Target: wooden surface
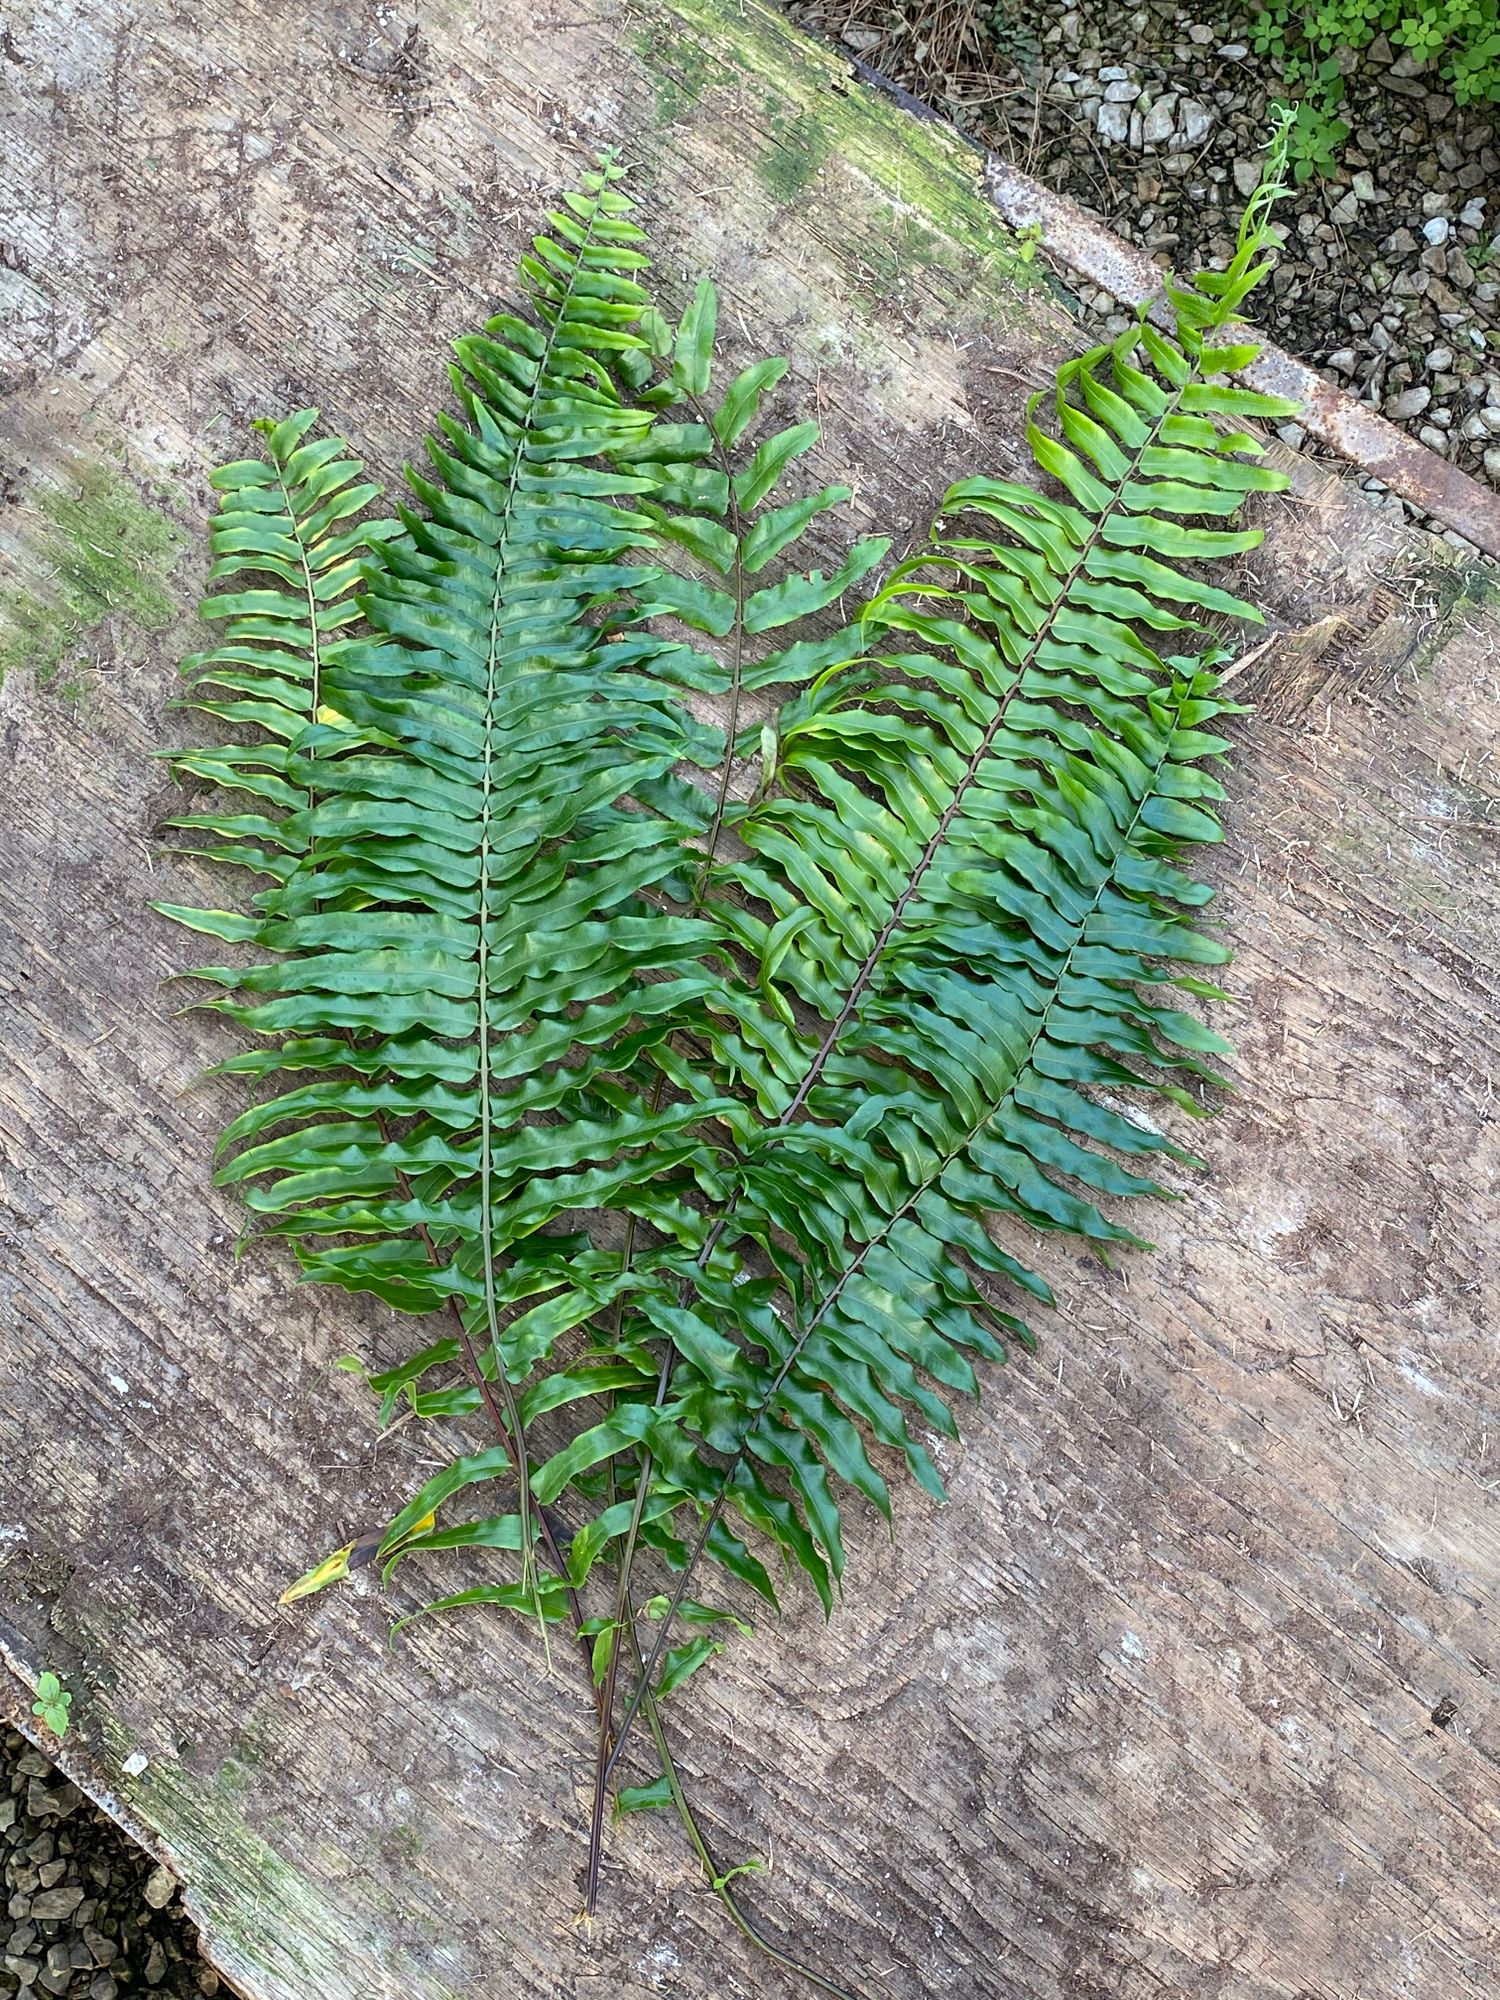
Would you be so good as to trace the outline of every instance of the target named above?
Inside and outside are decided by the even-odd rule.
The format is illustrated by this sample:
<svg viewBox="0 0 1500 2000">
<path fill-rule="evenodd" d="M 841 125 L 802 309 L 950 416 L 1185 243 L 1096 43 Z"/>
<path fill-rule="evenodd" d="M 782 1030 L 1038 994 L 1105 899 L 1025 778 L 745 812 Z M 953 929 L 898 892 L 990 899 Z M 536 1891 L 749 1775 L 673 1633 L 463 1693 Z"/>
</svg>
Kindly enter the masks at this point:
<svg viewBox="0 0 1500 2000">
<path fill-rule="evenodd" d="M 431 1621 L 388 1650 L 389 1603 L 354 1588 L 281 1612 L 282 1583 L 423 1478 L 425 1443 L 411 1425 L 377 1442 L 370 1401 L 333 1358 L 393 1359 L 414 1332 L 373 1306 L 294 1289 L 273 1257 L 232 1258 L 238 1209 L 209 1188 L 211 1142 L 234 1100 L 193 1078 L 232 1041 L 160 986 L 185 949 L 143 902 L 201 887 L 151 839 L 174 795 L 154 754 L 185 736 L 169 705 L 199 583 L 206 468 L 240 450 L 247 416 L 314 400 L 390 475 L 443 395 L 441 341 L 493 307 L 538 205 L 599 141 L 624 141 L 671 279 L 710 264 L 726 290 L 724 360 L 786 349 L 796 400 L 822 408 L 827 476 L 848 473 L 872 519 L 916 526 L 955 471 L 1015 469 L 1019 404 L 1071 339 L 1063 309 L 1011 256 L 961 147 L 882 104 L 759 8 L 433 5 L 402 57 L 409 16 L 352 5 L 41 3 L 0 34 L 0 556 L 0 642 L 24 649 L 61 601 L 69 640 L 46 686 L 21 667 L 1 689 L 0 1626 L 14 1716 L 43 1665 L 76 1688 L 69 1767 L 179 1866 L 216 1958 L 254 2000 L 788 1996 L 798 1989 L 727 1931 L 666 1819 L 635 1819 L 612 1837 L 601 1924 L 577 1928 L 590 1732 L 566 1661 L 550 1683 L 529 1633 L 501 1620 Z M 1500 616 L 1358 500 L 1303 466 L 1255 573 L 1280 628 L 1349 613 L 1328 651 L 1280 645 L 1246 674 L 1265 706 L 1243 724 L 1219 876 L 1236 963 L 1239 1094 L 1203 1137 L 1211 1169 L 1153 1219 L 1160 1249 L 1112 1274 L 1052 1255 L 1062 1309 L 1039 1355 L 996 1376 L 945 1463 L 951 1505 L 902 1494 L 896 1534 L 854 1521 L 849 1602 L 827 1627 L 804 1596 L 674 1703 L 682 1761 L 724 1854 L 771 1859 L 747 1900 L 867 2000 L 1490 2000 L 1500 1986 L 1494 1140 Z"/>
</svg>

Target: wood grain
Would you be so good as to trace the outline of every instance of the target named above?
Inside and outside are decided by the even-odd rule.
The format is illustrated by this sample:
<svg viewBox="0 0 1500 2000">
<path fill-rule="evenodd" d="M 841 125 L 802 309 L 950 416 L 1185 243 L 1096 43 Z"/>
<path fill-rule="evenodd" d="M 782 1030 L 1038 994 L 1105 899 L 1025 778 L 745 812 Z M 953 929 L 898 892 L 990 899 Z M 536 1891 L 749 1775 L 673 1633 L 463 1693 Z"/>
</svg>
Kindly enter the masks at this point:
<svg viewBox="0 0 1500 2000">
<path fill-rule="evenodd" d="M 413 1331 L 376 1307 L 297 1290 L 271 1256 L 234 1257 L 239 1210 L 210 1187 L 212 1139 L 233 1099 L 193 1080 L 232 1040 L 163 987 L 184 947 L 143 905 L 202 887 L 152 836 L 174 796 L 156 754 L 185 735 L 169 704 L 199 582 L 205 477 L 257 412 L 315 400 L 392 477 L 444 389 L 442 341 L 493 308 L 538 207 L 605 140 L 625 144 L 672 283 L 708 264 L 725 288 L 725 362 L 768 348 L 794 357 L 785 400 L 822 411 L 821 477 L 849 476 L 867 520 L 913 533 L 959 469 L 1015 470 L 1021 403 L 1071 341 L 1061 301 L 1012 260 L 963 147 L 880 103 L 758 5 L 435 5 L 410 18 L 355 5 L 34 3 L 0 36 L 1 551 L 20 585 L 45 602 L 58 584 L 43 502 L 102 463 L 183 530 L 175 627 L 148 634 L 113 614 L 91 631 L 69 693 L 14 672 L 0 691 L 4 816 L 0 941 L 0 1639 L 18 1680 L 58 1665 L 78 1692 L 69 1768 L 180 1867 L 216 1959 L 252 2000 L 776 1996 L 796 1988 L 728 1932 L 666 1820 L 634 1819 L 612 1836 L 601 1924 L 578 1929 L 590 1730 L 566 1660 L 550 1681 L 529 1634 L 499 1620 L 430 1621 L 391 1651 L 388 1602 L 357 1587 L 281 1612 L 283 1581 L 422 1479 L 431 1445 L 410 1425 L 382 1440 L 337 1354 L 393 1359 Z M 1236 1097 L 1196 1141 L 1210 1163 L 1154 1221 L 1159 1248 L 1111 1270 L 1037 1246 L 1064 1303 L 1039 1355 L 997 1374 L 944 1462 L 951 1504 L 902 1495 L 896 1538 L 852 1512 L 850 1600 L 827 1625 L 801 1596 L 674 1704 L 682 1761 L 725 1858 L 771 1860 L 746 1899 L 868 2000 L 1484 2000 L 1500 1987 L 1494 1186 L 1500 617 L 1351 493 L 1303 465 L 1250 577 L 1281 631 L 1351 617 L 1311 679 L 1286 647 L 1246 671 L 1267 712 L 1241 721 L 1218 908 L 1236 945 Z"/>
</svg>

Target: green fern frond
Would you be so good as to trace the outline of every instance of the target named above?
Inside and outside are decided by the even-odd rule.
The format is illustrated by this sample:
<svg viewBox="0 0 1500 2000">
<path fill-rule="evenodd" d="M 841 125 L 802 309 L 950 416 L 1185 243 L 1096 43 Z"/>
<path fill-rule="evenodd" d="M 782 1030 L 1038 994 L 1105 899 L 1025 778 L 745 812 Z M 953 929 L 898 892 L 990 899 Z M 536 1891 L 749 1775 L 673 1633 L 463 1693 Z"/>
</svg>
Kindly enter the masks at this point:
<svg viewBox="0 0 1500 2000">
<path fill-rule="evenodd" d="M 713 1148 L 695 1132 L 701 1107 L 647 1110 L 638 1091 L 611 1082 L 627 1026 L 641 1047 L 666 1034 L 710 979 L 698 962 L 713 930 L 641 900 L 677 875 L 693 824 L 670 816 L 677 765 L 718 761 L 723 732 L 695 721 L 664 671 L 685 649 L 615 625 L 620 592 L 655 575 L 625 560 L 652 523 L 630 505 L 652 483 L 600 463 L 646 434 L 651 416 L 622 402 L 610 365 L 640 349 L 642 239 L 606 165 L 557 213 L 523 265 L 534 321 L 503 315 L 458 346 L 454 384 L 468 422 L 445 417 L 427 448 L 435 476 L 408 474 L 425 514 L 408 509 L 361 601 L 371 635 L 344 644 L 316 673 L 330 725 L 315 720 L 288 748 L 276 777 L 283 832 L 301 847 L 296 911 L 233 933 L 275 955 L 256 966 L 199 969 L 230 990 L 218 1005 L 249 1029 L 284 1040 L 261 1073 L 355 1070 L 359 1080 L 300 1083 L 237 1120 L 220 1180 L 245 1185 L 250 1206 L 294 1246 L 308 1276 L 375 1294 L 407 1311 L 451 1310 L 462 1346 L 481 1336 L 518 1463 L 525 1462 L 524 1425 L 512 1387 L 613 1293 L 608 1275 L 580 1273 L 564 1242 L 500 1269 L 500 1254 L 569 1209 L 613 1201 L 659 1157 L 713 1179 Z M 517 1486 L 524 1529 L 531 1489 Z M 666 809 L 637 805 L 658 791 Z"/>
<path fill-rule="evenodd" d="M 197 705 L 250 739 L 182 755 L 177 768 L 251 802 L 174 821 L 271 880 L 247 914 L 165 907 L 248 962 L 199 968 L 217 1007 L 261 1040 L 220 1067 L 270 1086 L 226 1131 L 220 1174 L 311 1277 L 447 1320 L 415 1355 L 369 1377 L 387 1420 L 400 1400 L 431 1419 L 490 1414 L 498 1441 L 445 1463 L 388 1525 L 377 1552 L 389 1579 L 412 1557 L 483 1550 L 514 1568 L 423 1607 L 493 1604 L 576 1627 L 599 1698 L 595 1856 L 608 1781 L 641 1706 L 664 1756 L 656 1707 L 720 1651 L 726 1626 L 693 1591 L 704 1557 L 774 1605 L 779 1561 L 832 1605 L 845 1570 L 844 1493 L 892 1515 L 891 1465 L 942 1495 L 922 1429 L 955 1435 L 953 1398 L 978 1393 L 978 1365 L 1031 1340 L 1023 1312 L 1051 1291 L 991 1226 L 995 1217 L 1111 1250 L 1143 1241 L 1114 1211 L 1192 1159 L 1140 1105 L 1197 1111 L 1227 1046 L 1191 1010 L 1229 954 L 1200 919 L 1211 892 L 1184 865 L 1218 834 L 1222 631 L 1260 615 L 1198 567 L 1256 546 L 1241 506 L 1282 486 L 1246 425 L 1290 408 L 1229 383 L 1253 351 L 1233 323 L 1266 262 L 1274 158 L 1227 271 L 1168 289 L 1176 336 L 1145 323 L 1061 369 L 1046 424 L 1034 400 L 1026 435 L 1056 495 L 980 476 L 953 486 L 928 544 L 851 616 L 834 606 L 882 563 L 889 543 L 866 536 L 824 574 L 800 550 L 849 489 L 782 492 L 817 426 L 760 427 L 787 364 L 764 359 L 712 394 L 716 301 L 705 283 L 673 330 L 648 293 L 645 241 L 608 162 L 557 210 L 521 268 L 531 317 L 503 314 L 456 346 L 455 397 L 395 523 L 350 525 L 375 496 L 337 442 L 307 444 L 312 412 L 269 427 L 268 460 L 225 469 L 215 574 L 260 581 L 209 603 L 230 620 L 225 645 L 191 663 Z M 671 1770 L 633 1803 L 671 1797 L 703 1851 Z M 744 696 L 770 688 L 780 705 L 746 729 Z M 453 1518 L 499 1480 L 500 1512 Z M 602 1563 L 615 1570 L 599 1611 L 583 1611 Z M 613 1728 L 621 1663 L 634 1691 Z"/>
<path fill-rule="evenodd" d="M 1258 275 L 1265 238 L 1252 212 L 1232 267 L 1202 293 L 1174 287 L 1178 341 L 1143 325 L 1062 370 L 1054 401 L 1057 435 L 1028 424 L 1034 456 L 1068 499 L 993 480 L 966 480 L 944 502 L 960 526 L 896 573 L 865 609 L 863 658 L 831 669 L 786 706 L 778 725 L 779 790 L 728 819 L 746 857 L 713 864 L 726 931 L 760 963 L 760 978 L 710 998 L 714 1085 L 755 1102 L 760 1121 L 672 1315 L 640 1309 L 669 1347 L 649 1478 L 655 1490 L 682 1491 L 701 1519 L 675 1589 L 683 1594 L 728 1512 L 775 1540 L 828 1601 L 845 1559 L 829 1473 L 889 1511 L 869 1438 L 897 1451 L 929 1492 L 943 1490 L 913 1421 L 953 1435 L 952 1392 L 975 1393 L 974 1357 L 996 1360 L 1025 1324 L 980 1281 L 986 1275 L 1047 1299 L 1046 1284 L 991 1240 L 984 1221 L 997 1214 L 1108 1246 L 1142 1240 L 1101 1206 L 1105 1199 L 1165 1192 L 1146 1165 L 1177 1148 L 1100 1097 L 1142 1091 L 1195 1107 L 1183 1083 L 1219 1081 L 1210 1063 L 1227 1046 L 1162 992 L 1217 993 L 1198 973 L 1229 954 L 1188 920 L 1209 894 L 1174 865 L 1184 850 L 1219 837 L 1211 762 L 1225 752 L 1214 671 L 1223 652 L 1159 654 L 1157 634 L 1199 636 L 1188 613 L 1255 618 L 1253 610 L 1177 566 L 1253 548 L 1258 531 L 1196 526 L 1236 514 L 1248 492 L 1280 489 L 1242 420 L 1282 416 L 1286 406 L 1220 379 L 1248 357 L 1219 340 Z M 741 1282 L 744 1271 L 772 1270 L 776 1296 Z M 670 1616 L 653 1645 L 648 1674 L 667 1648 Z"/>
<path fill-rule="evenodd" d="M 307 408 L 277 423 L 261 419 L 255 426 L 266 438 L 267 458 L 238 461 L 219 468 L 210 481 L 222 498 L 211 531 L 211 584 L 251 577 L 254 585 L 212 594 L 200 607 L 203 618 L 224 623 L 220 644 L 182 662 L 194 709 L 256 733 L 250 745 L 231 742 L 172 756 L 175 771 L 258 802 L 251 813 L 180 815 L 166 824 L 228 843 L 197 848 L 206 858 L 236 863 L 286 884 L 306 852 L 305 827 L 292 817 L 308 802 L 292 771 L 293 759 L 310 729 L 339 720 L 325 713 L 324 665 L 360 614 L 356 592 L 379 565 L 381 546 L 396 524 L 356 520 L 381 494 L 339 438 L 307 440 L 319 412 Z M 235 939 L 245 936 L 244 919 L 225 917 L 212 934 Z M 274 893 L 260 907 L 282 909 Z"/>
</svg>

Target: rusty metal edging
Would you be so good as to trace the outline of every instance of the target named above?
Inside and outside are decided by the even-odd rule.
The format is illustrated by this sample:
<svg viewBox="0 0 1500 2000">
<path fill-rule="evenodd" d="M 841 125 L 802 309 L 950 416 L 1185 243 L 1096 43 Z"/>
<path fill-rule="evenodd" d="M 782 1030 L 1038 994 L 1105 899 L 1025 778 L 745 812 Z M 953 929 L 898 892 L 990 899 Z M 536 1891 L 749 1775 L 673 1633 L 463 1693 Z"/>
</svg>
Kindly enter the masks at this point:
<svg viewBox="0 0 1500 2000">
<path fill-rule="evenodd" d="M 1452 465 L 1311 368 L 1268 343 L 1240 379 L 1257 389 L 1296 400 L 1303 406 L 1297 420 L 1306 430 L 1427 513 L 1434 515 L 1491 556 L 1500 557 L 1500 496 Z M 992 155 L 985 169 L 985 186 L 1010 227 L 1039 226 L 1041 243 L 1059 259 L 1132 309 L 1156 298 L 1147 313 L 1154 321 L 1170 326 L 1170 313 L 1161 294 L 1163 273 L 1146 253 L 1117 237 L 1074 202 L 1045 188 Z"/>
<path fill-rule="evenodd" d="M 1251 387 L 1298 401 L 1302 406 L 1297 421 L 1312 435 L 1427 514 L 1433 515 L 1488 555 L 1500 559 L 1500 495 L 1461 471 L 1317 372 L 1268 342 L 1254 364 L 1239 375 Z M 1041 244 L 1061 262 L 1132 309 L 1147 303 L 1150 318 L 1170 330 L 1171 316 L 1162 293 L 1163 272 L 1144 251 L 1118 237 L 1075 202 L 1044 187 L 1012 165 L 985 151 L 968 134 L 957 135 L 984 155 L 984 187 L 1011 228 L 1039 227 Z M 857 57 L 847 58 L 856 75 L 923 121 L 947 123 L 938 112 Z"/>
</svg>

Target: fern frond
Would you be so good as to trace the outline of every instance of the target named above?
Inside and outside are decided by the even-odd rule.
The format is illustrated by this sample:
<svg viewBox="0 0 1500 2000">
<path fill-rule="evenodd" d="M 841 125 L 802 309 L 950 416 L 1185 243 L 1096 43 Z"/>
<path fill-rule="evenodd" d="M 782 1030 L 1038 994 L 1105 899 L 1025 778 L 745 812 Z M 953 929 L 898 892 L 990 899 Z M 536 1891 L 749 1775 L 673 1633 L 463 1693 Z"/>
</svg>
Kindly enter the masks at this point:
<svg viewBox="0 0 1500 2000">
<path fill-rule="evenodd" d="M 888 553 L 867 536 L 829 574 L 798 567 L 803 540 L 849 490 L 779 491 L 817 426 L 757 430 L 785 363 L 759 360 L 712 397 L 715 294 L 705 283 L 674 332 L 649 299 L 645 242 L 608 162 L 556 211 L 521 268 L 531 316 L 504 314 L 455 346 L 458 417 L 443 416 L 397 522 L 350 525 L 374 496 L 338 443 L 307 444 L 311 411 L 268 428 L 268 459 L 225 469 L 216 574 L 260 581 L 215 600 L 226 643 L 191 664 L 197 705 L 252 739 L 183 755 L 178 768 L 251 802 L 178 820 L 269 879 L 252 913 L 168 911 L 254 960 L 196 970 L 260 1046 L 220 1066 L 270 1086 L 226 1131 L 220 1174 L 313 1278 L 448 1321 L 418 1353 L 369 1378 L 383 1409 L 462 1419 L 486 1405 L 500 1441 L 447 1461 L 388 1525 L 377 1552 L 389 1577 L 411 1556 L 480 1549 L 519 1563 L 520 1577 L 445 1593 L 427 1611 L 485 1603 L 576 1626 L 601 1695 L 594 1836 L 636 1710 L 675 1693 L 723 1644 L 725 1614 L 691 1593 L 705 1557 L 774 1605 L 778 1558 L 831 1606 L 844 1572 L 843 1493 L 892 1514 L 891 1462 L 942 1495 L 921 1429 L 955 1434 L 952 1402 L 1029 1333 L 1024 1308 L 1052 1293 L 991 1225 L 1065 1233 L 1105 1253 L 1142 1242 L 1114 1204 L 1167 1194 L 1164 1165 L 1192 1158 L 1136 1104 L 1196 1111 L 1226 1046 L 1191 1010 L 1228 954 L 1199 917 L 1211 894 L 1185 864 L 1218 834 L 1222 628 L 1260 615 L 1199 568 L 1260 540 L 1237 519 L 1247 496 L 1279 490 L 1246 423 L 1290 408 L 1228 382 L 1253 350 L 1231 328 L 1265 262 L 1274 161 L 1228 270 L 1170 290 L 1175 338 L 1144 324 L 1067 366 L 1027 413 L 1031 453 L 1058 495 L 984 477 L 955 484 L 928 544 L 835 631 L 813 629 Z M 443 1511 L 500 1481 L 502 1511 L 463 1521 Z M 599 1564 L 614 1563 L 613 1611 L 581 1612 Z M 743 728 L 744 696 L 779 689 L 773 720 Z M 634 1683 L 622 1728 L 612 1730 L 619 1662 Z M 345 1573 L 346 1549 L 294 1590 Z"/>
<path fill-rule="evenodd" d="M 773 1539 L 828 1600 L 845 1561 L 830 1473 L 888 1511 L 869 1438 L 897 1451 L 929 1492 L 943 1491 L 913 1420 L 954 1435 L 951 1394 L 976 1392 L 975 1358 L 998 1360 L 1025 1323 L 981 1281 L 987 1276 L 1047 1300 L 1046 1284 L 990 1238 L 990 1215 L 1112 1246 L 1142 1240 L 1105 1210 L 1108 1198 L 1164 1194 L 1151 1163 L 1179 1150 L 1107 1099 L 1143 1091 L 1197 1109 L 1184 1084 L 1219 1081 L 1210 1063 L 1227 1046 L 1164 993 L 1216 994 L 1198 972 L 1229 954 L 1189 920 L 1210 893 L 1176 867 L 1184 850 L 1219 837 L 1211 763 L 1228 745 L 1207 726 L 1230 708 L 1215 695 L 1220 651 L 1158 653 L 1159 633 L 1200 638 L 1188 613 L 1255 618 L 1255 612 L 1178 565 L 1253 548 L 1259 531 L 1196 525 L 1236 515 L 1247 493 L 1282 487 L 1241 422 L 1285 413 L 1279 401 L 1224 385 L 1246 356 L 1219 341 L 1259 271 L 1265 235 L 1252 213 L 1232 267 L 1204 293 L 1174 286 L 1177 342 L 1144 325 L 1062 370 L 1054 402 L 1058 436 L 1028 423 L 1034 456 L 1069 498 L 992 480 L 963 481 L 944 502 L 960 526 L 896 573 L 865 610 L 865 657 L 830 670 L 786 706 L 777 731 L 781 788 L 728 820 L 746 855 L 714 863 L 715 913 L 760 966 L 759 980 L 711 996 L 714 1082 L 755 1102 L 759 1121 L 672 1316 L 640 1308 L 668 1349 L 652 1489 L 682 1492 L 700 1519 L 673 1593 L 682 1596 L 729 1513 Z M 670 1640 L 670 1615 L 653 1643 L 644 1688 Z M 775 1273 L 776 1287 L 742 1282 L 752 1269 Z"/>
<path fill-rule="evenodd" d="M 284 752 L 265 746 L 182 762 L 191 774 L 248 783 L 283 812 L 275 837 L 297 858 L 295 901 L 232 928 L 196 921 L 274 954 L 254 966 L 199 969 L 228 990 L 217 1005 L 254 1032 L 278 1038 L 253 1067 L 281 1083 L 306 1070 L 326 1073 L 262 1101 L 232 1127 L 221 1180 L 245 1185 L 250 1207 L 294 1246 L 307 1274 L 418 1312 L 453 1306 L 463 1342 L 480 1335 L 520 1460 L 524 1425 L 511 1391 L 561 1334 L 609 1301 L 611 1280 L 569 1261 L 566 1242 L 498 1269 L 501 1252 L 568 1209 L 620 1198 L 646 1147 L 712 1175 L 712 1151 L 673 1107 L 651 1115 L 638 1092 L 610 1082 L 625 1029 L 648 1045 L 708 983 L 697 959 L 712 930 L 641 901 L 682 868 L 683 839 L 698 827 L 670 817 L 678 763 L 716 763 L 723 734 L 695 720 L 658 669 L 678 648 L 611 623 L 621 590 L 654 574 L 624 560 L 652 524 L 629 503 L 651 483 L 598 463 L 646 433 L 651 416 L 623 404 L 610 365 L 639 347 L 641 238 L 609 165 L 590 175 L 523 264 L 535 320 L 500 316 L 485 335 L 459 341 L 455 385 L 468 422 L 445 418 L 428 448 L 434 476 L 409 475 L 425 514 L 406 509 L 360 604 L 372 630 L 314 666 L 318 702 Z M 291 555 L 261 537 L 244 555 L 289 585 Z M 276 631 L 290 657 L 322 628 L 285 617 Z M 253 593 L 235 609 L 272 626 L 271 593 Z M 657 787 L 668 809 L 637 807 Z"/>
<path fill-rule="evenodd" d="M 786 560 L 817 519 L 852 500 L 852 489 L 839 483 L 768 506 L 789 467 L 815 444 L 821 432 L 816 421 L 801 421 L 761 437 L 747 456 L 741 442 L 757 430 L 763 399 L 784 378 L 789 364 L 783 357 L 766 357 L 741 369 L 711 408 L 708 400 L 718 302 L 712 281 L 704 278 L 674 339 L 658 312 L 647 317 L 654 346 L 671 364 L 668 378 L 645 397 L 668 412 L 680 408 L 690 421 L 657 423 L 642 443 L 616 454 L 617 462 L 655 471 L 654 499 L 644 504 L 661 537 L 685 550 L 697 574 L 661 574 L 640 596 L 641 617 L 669 617 L 726 643 L 728 680 L 727 749 L 735 747 L 742 694 L 768 686 L 790 684 L 851 655 L 857 636 L 847 630 L 785 646 L 755 646 L 755 640 L 800 624 L 834 603 L 873 571 L 890 549 L 889 537 L 861 536 L 832 574 L 794 569 Z M 728 794 L 731 760 L 727 753 L 703 846 L 706 856 L 716 854 Z M 755 582 L 773 564 L 777 571 L 770 582 Z"/>
<path fill-rule="evenodd" d="M 292 767 L 307 735 L 322 719 L 324 663 L 360 613 L 355 593 L 379 564 L 380 549 L 395 523 L 355 519 L 381 495 L 378 486 L 360 479 L 363 467 L 340 438 L 308 439 L 319 412 L 306 408 L 278 422 L 259 420 L 255 427 L 266 437 L 266 457 L 229 463 L 211 476 L 221 504 L 210 531 L 212 585 L 251 576 L 254 585 L 215 593 L 200 606 L 202 617 L 225 624 L 219 645 L 182 662 L 194 709 L 255 733 L 249 745 L 232 742 L 173 755 L 173 770 L 258 802 L 255 812 L 181 815 L 166 823 L 229 843 L 196 849 L 206 858 L 236 863 L 272 877 L 284 886 L 306 851 L 304 827 L 289 817 L 308 803 Z M 226 919 L 216 935 L 245 936 L 242 919 Z M 281 908 L 274 894 L 260 906 Z"/>
</svg>

